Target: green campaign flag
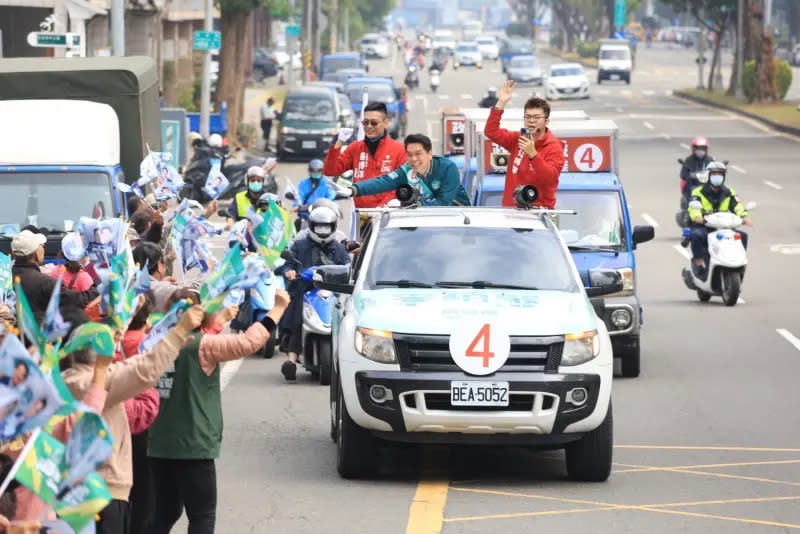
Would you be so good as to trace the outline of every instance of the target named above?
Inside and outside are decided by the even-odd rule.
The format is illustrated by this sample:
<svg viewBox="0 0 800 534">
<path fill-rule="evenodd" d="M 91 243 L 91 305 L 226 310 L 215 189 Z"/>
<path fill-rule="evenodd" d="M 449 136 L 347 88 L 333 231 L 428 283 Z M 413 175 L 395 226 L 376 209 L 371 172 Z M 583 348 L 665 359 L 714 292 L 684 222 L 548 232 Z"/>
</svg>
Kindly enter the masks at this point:
<svg viewBox="0 0 800 534">
<path fill-rule="evenodd" d="M 103 510 L 111 500 L 111 495 L 103 478 L 96 472 L 92 472 L 83 479 L 82 483 L 72 488 L 61 498 L 56 502 L 54 507 L 57 515 L 64 520 L 77 532 L 81 532 L 90 522 L 94 522 L 96 514 Z"/>
<path fill-rule="evenodd" d="M 80 326 L 73 334 L 66 346 L 61 349 L 60 354 L 62 358 L 70 353 L 84 348 L 91 345 L 98 354 L 109 357 L 114 355 L 115 349 L 114 336 L 111 328 L 107 325 L 99 323 L 91 322 Z"/>
<path fill-rule="evenodd" d="M 20 284 L 15 284 L 17 299 L 17 323 L 20 329 L 30 342 L 36 346 L 41 354 L 44 354 L 45 350 L 46 341 L 42 333 L 37 320 L 31 308 L 27 298 Z"/>
<path fill-rule="evenodd" d="M 289 213 L 278 206 L 274 201 L 270 200 L 269 206 L 261 216 L 263 220 L 253 228 L 253 237 L 266 261 L 269 268 L 273 269 L 282 252 L 295 237 L 295 228 L 291 221 Z"/>
<path fill-rule="evenodd" d="M 229 251 L 225 257 L 212 273 L 200 290 L 200 297 L 206 312 L 212 314 L 219 310 L 231 285 L 238 280 L 244 271 L 244 267 L 241 256 L 241 249 L 240 244 L 236 243 Z"/>
<path fill-rule="evenodd" d="M 55 438 L 45 432 L 38 432 L 34 442 L 21 464 L 16 474 L 16 479 L 45 502 L 50 505 L 56 498 L 61 482 L 61 474 L 60 465 L 65 453 L 65 446 Z"/>
<path fill-rule="evenodd" d="M 108 318 L 113 327 L 122 329 L 126 328 L 135 310 L 136 293 L 133 287 L 133 279 L 132 272 L 135 276 L 135 270 L 132 265 L 129 248 L 110 258 L 110 263 L 112 274 L 109 281 L 108 308 Z"/>
</svg>

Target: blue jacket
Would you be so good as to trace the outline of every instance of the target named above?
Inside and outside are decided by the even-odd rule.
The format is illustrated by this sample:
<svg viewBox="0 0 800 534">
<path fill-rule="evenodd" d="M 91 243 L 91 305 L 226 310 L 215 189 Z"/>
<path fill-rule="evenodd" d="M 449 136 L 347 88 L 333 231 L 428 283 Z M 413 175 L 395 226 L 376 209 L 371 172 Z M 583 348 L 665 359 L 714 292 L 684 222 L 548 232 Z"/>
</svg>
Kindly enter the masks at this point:
<svg viewBox="0 0 800 534">
<path fill-rule="evenodd" d="M 460 180 L 460 175 L 457 165 L 446 157 L 434 156 L 430 173 L 426 176 L 418 176 L 424 184 L 421 193 L 423 205 L 430 206 L 467 206 L 471 205 L 469 197 Z M 406 163 L 394 171 L 381 176 L 354 184 L 358 196 L 365 195 L 371 195 L 396 189 L 400 185 L 408 184 L 408 176 L 411 171 L 411 165 Z"/>
<path fill-rule="evenodd" d="M 323 178 L 319 180 L 316 188 L 314 187 L 312 179 L 309 177 L 300 182 L 298 186 L 298 191 L 299 195 L 298 202 L 301 207 L 299 214 L 302 217 L 308 217 L 308 209 L 303 209 L 302 207 L 310 206 L 316 199 L 325 198 L 332 200 L 336 200 L 336 193 L 327 179 Z"/>
</svg>

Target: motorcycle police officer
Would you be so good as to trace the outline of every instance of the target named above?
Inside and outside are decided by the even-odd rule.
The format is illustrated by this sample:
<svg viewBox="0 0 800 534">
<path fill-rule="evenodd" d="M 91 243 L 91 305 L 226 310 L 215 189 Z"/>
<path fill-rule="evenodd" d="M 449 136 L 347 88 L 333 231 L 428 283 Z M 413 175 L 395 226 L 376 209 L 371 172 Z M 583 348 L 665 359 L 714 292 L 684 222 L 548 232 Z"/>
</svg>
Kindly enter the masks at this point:
<svg viewBox="0 0 800 534">
<path fill-rule="evenodd" d="M 245 179 L 246 189 L 236 194 L 228 209 L 227 229 L 229 230 L 235 222 L 246 218 L 249 207 L 255 208 L 258 201 L 262 194 L 262 190 L 264 185 L 265 173 L 264 169 L 259 166 L 252 166 L 247 171 Z"/>
<path fill-rule="evenodd" d="M 709 230 L 704 223 L 704 217 L 712 213 L 729 211 L 742 218 L 745 225 L 752 225 L 747 209 L 738 198 L 734 189 L 725 184 L 727 168 L 722 162 L 711 162 L 707 168 L 709 175 L 708 183 L 697 187 L 692 190 L 688 211 L 692 224 L 689 237 L 691 244 L 693 259 L 692 267 L 698 277 L 702 279 L 706 277 L 705 257 L 707 253 L 707 246 Z M 748 237 L 744 231 L 736 230 L 741 234 L 742 244 L 746 249 Z"/>
</svg>

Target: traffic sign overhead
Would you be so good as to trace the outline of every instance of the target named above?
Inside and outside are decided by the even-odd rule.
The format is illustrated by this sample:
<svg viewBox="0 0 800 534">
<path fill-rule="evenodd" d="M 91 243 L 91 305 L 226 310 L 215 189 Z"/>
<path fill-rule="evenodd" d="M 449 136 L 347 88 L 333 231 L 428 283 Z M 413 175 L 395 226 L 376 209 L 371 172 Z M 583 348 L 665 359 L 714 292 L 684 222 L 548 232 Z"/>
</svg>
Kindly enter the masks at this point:
<svg viewBox="0 0 800 534">
<path fill-rule="evenodd" d="M 27 41 L 30 46 L 39 47 L 79 47 L 81 44 L 81 38 L 80 34 L 74 33 L 61 33 L 39 32 L 30 32 L 27 37 Z"/>
</svg>

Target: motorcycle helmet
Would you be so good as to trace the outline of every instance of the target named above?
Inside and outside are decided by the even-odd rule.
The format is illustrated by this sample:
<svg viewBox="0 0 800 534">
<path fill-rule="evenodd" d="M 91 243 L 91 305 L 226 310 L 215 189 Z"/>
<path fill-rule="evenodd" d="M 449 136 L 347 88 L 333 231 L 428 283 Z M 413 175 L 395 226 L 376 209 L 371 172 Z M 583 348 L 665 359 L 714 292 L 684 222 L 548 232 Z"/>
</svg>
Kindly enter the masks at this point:
<svg viewBox="0 0 800 534">
<path fill-rule="evenodd" d="M 318 159 L 314 159 L 309 162 L 308 170 L 312 178 L 314 178 L 314 174 L 318 174 L 320 176 L 315 179 L 321 179 L 322 177 L 323 166 L 324 166 L 322 161 Z"/>
<path fill-rule="evenodd" d="M 343 215 L 337 204 L 333 201 L 329 199 L 325 198 L 320 198 L 315 200 L 310 207 L 309 212 L 311 212 L 315 209 L 322 207 L 325 207 L 333 210 L 338 214 L 338 219 L 342 219 Z"/>
<path fill-rule="evenodd" d="M 255 207 L 259 210 L 266 210 L 269 205 L 270 200 L 274 201 L 278 206 L 281 206 L 281 197 L 273 193 L 263 193 L 259 198 Z"/>
<path fill-rule="evenodd" d="M 210 147 L 217 148 L 221 148 L 223 143 L 223 139 L 222 138 L 219 134 L 216 133 L 212 134 L 208 137 L 208 144 Z"/>
<path fill-rule="evenodd" d="M 246 174 L 246 182 L 249 183 L 250 178 L 254 177 L 264 179 L 265 175 L 264 169 L 259 166 L 255 165 L 248 168 Z"/>
<path fill-rule="evenodd" d="M 705 137 L 697 137 L 693 140 L 691 145 L 692 149 L 699 148 L 703 148 L 707 149 L 711 147 L 708 141 Z"/>
<path fill-rule="evenodd" d="M 308 221 L 311 239 L 318 243 L 328 243 L 334 239 L 334 234 L 337 228 L 337 212 L 326 206 L 320 206 L 312 211 L 309 215 Z"/>
<path fill-rule="evenodd" d="M 718 161 L 713 161 L 707 166 L 706 170 L 708 174 L 708 179 L 712 186 L 721 187 L 724 183 L 727 171 L 726 165 L 722 162 Z M 721 179 L 715 179 L 715 176 L 720 176 L 721 174 Z"/>
<path fill-rule="evenodd" d="M 203 139 L 202 134 L 193 131 L 188 134 L 187 139 L 189 145 L 193 148 L 202 143 Z"/>
</svg>

